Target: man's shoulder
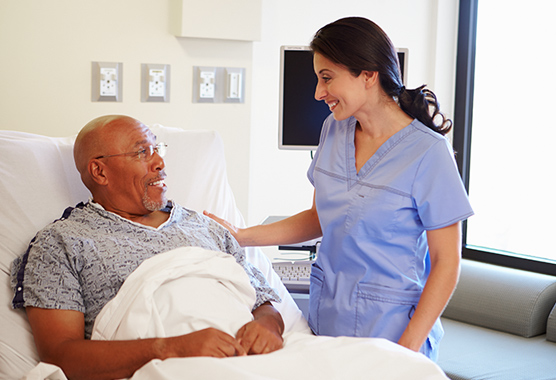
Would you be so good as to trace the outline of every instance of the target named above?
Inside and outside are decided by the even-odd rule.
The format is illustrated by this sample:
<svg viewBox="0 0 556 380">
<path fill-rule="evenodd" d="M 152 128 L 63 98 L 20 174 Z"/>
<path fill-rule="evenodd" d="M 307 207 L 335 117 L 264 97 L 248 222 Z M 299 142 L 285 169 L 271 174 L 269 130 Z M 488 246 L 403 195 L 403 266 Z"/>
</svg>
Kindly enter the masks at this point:
<svg viewBox="0 0 556 380">
<path fill-rule="evenodd" d="M 75 222 L 78 216 L 82 216 L 84 211 L 90 207 L 88 203 L 81 202 L 74 206 L 67 207 L 63 212 L 61 216 L 50 223 L 44 229 L 49 229 L 61 224 Z"/>
<path fill-rule="evenodd" d="M 202 214 L 192 209 L 190 209 L 179 204 L 173 200 L 169 200 L 167 204 L 161 211 L 167 212 L 171 214 L 171 219 L 187 219 L 193 217 L 197 217 Z"/>
<path fill-rule="evenodd" d="M 82 202 L 74 206 L 68 207 L 63 211 L 61 216 L 50 223 L 37 232 L 34 240 L 40 239 L 41 237 L 55 235 L 64 235 L 65 231 L 86 230 L 85 226 L 95 222 L 93 221 L 101 216 L 98 213 L 94 211 L 94 206 L 91 206 L 89 202 L 85 203 Z"/>
<path fill-rule="evenodd" d="M 77 206 L 71 207 L 67 207 L 64 211 L 62 215 L 58 220 L 58 221 L 63 220 L 65 220 L 71 217 L 72 213 L 76 210 L 83 210 L 89 206 L 89 202 L 85 203 L 81 202 L 76 205 Z"/>
</svg>

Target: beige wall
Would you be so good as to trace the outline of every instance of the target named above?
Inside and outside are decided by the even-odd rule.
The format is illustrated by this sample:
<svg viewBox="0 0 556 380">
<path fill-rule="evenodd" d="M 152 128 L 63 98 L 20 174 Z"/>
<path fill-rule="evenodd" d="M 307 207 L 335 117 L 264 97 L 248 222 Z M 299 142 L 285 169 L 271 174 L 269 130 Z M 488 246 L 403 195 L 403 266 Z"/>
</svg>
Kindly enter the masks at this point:
<svg viewBox="0 0 556 380">
<path fill-rule="evenodd" d="M 450 113 L 452 104 L 457 0 L 343 0 L 340 5 L 337 0 L 262 0 L 261 39 L 255 42 L 175 37 L 172 19 L 176 12 L 176 3 L 185 2 L 192 13 L 207 18 L 212 10 L 204 7 L 215 3 L 190 0 L 0 0 L 0 129 L 15 130 L 57 136 L 75 134 L 88 120 L 103 114 L 118 113 L 131 115 L 148 124 L 158 123 L 189 129 L 214 129 L 220 133 L 225 143 L 229 178 L 239 207 L 250 223 L 256 223 L 266 215 L 291 214 L 310 204 L 312 190 L 304 175 L 311 159 L 308 152 L 277 151 L 279 46 L 287 44 L 307 44 L 318 27 L 345 15 L 362 15 L 377 21 L 391 36 L 396 46 L 409 48 L 409 86 L 427 83 L 435 90 Z M 246 96 L 244 104 L 196 104 L 191 102 L 193 66 L 246 67 Z M 123 62 L 123 99 L 121 103 L 91 102 L 91 61 Z M 169 103 L 141 103 L 140 98 L 140 63 L 171 64 L 171 91 Z M 232 15 L 241 23 L 243 15 Z"/>
</svg>

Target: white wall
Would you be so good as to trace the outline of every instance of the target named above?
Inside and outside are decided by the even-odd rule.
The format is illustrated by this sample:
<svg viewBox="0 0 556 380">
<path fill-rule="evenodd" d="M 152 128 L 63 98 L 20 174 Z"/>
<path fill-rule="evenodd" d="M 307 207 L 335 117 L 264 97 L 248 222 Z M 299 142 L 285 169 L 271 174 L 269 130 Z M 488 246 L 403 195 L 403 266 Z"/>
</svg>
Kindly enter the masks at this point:
<svg viewBox="0 0 556 380">
<path fill-rule="evenodd" d="M 425 83 L 436 92 L 445 111 L 452 117 L 456 46 L 457 14 L 458 2 L 454 0 L 342 0 L 340 4 L 337 0 L 263 0 L 262 41 L 254 43 L 253 64 L 253 93 L 252 106 L 250 192 L 248 221 L 252 224 L 260 222 L 268 215 L 290 215 L 309 207 L 312 201 L 313 189 L 306 177 L 306 171 L 311 161 L 310 152 L 278 151 L 279 49 L 281 45 L 307 45 L 316 31 L 323 25 L 345 16 L 364 16 L 378 23 L 391 38 L 395 46 L 409 48 L 408 77 L 408 87 L 416 87 Z"/>
<path fill-rule="evenodd" d="M 342 16 L 361 15 L 372 19 L 384 28 L 397 46 L 409 48 L 409 87 L 427 83 L 435 90 L 449 114 L 452 110 L 457 0 L 342 0 L 341 4 L 336 0 L 262 0 L 262 39 L 258 42 L 181 38 L 173 36 L 172 20 L 178 0 L 104 0 L 86 1 L 64 0 L 0 0 L 0 90 L 0 129 L 15 130 L 57 136 L 73 135 L 92 118 L 108 113 L 122 113 L 138 118 L 147 124 L 158 123 L 189 129 L 215 129 L 222 135 L 225 144 L 229 178 L 239 207 L 251 225 L 270 215 L 285 215 L 294 213 L 310 205 L 313 190 L 304 175 L 311 159 L 308 152 L 278 151 L 277 146 L 279 47 L 286 44 L 308 44 L 315 31 L 321 26 Z M 226 66 L 247 68 L 246 99 L 244 104 L 195 104 L 191 102 L 193 66 Z M 91 102 L 91 61 L 123 62 L 123 103 Z M 140 103 L 140 63 L 171 64 L 171 91 L 169 103 Z M 190 1 L 190 11 L 202 17 L 210 13 L 205 2 Z"/>
</svg>

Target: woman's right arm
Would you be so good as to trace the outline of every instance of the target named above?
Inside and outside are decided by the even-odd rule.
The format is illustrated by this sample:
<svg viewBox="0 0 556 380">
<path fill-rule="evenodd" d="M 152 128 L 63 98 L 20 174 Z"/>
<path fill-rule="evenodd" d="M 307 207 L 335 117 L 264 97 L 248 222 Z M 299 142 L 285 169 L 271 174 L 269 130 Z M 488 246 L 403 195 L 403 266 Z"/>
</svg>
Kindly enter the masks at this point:
<svg viewBox="0 0 556 380">
<path fill-rule="evenodd" d="M 258 225 L 246 228 L 238 228 L 224 220 L 206 211 L 203 213 L 228 229 L 241 246 L 259 246 L 280 245 L 293 244 L 302 242 L 320 237 L 322 234 L 315 203 L 315 196 L 313 196 L 313 203 L 311 208 L 287 218 L 270 224 Z"/>
</svg>

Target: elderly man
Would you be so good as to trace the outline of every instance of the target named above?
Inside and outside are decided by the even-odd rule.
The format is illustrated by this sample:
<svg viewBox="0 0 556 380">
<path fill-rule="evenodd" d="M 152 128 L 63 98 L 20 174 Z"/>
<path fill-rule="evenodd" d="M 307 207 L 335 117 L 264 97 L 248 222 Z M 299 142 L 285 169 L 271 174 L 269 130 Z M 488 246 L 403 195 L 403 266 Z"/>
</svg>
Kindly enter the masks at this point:
<svg viewBox="0 0 556 380">
<path fill-rule="evenodd" d="M 14 307 L 25 307 L 41 360 L 61 367 L 69 378 L 126 378 L 150 360 L 192 356 L 211 356 L 220 357 L 267 353 L 282 347 L 283 320 L 270 302 L 280 299 L 260 272 L 245 261 L 244 252 L 226 230 L 206 217 L 167 200 L 163 157 L 166 145 L 155 142 L 156 138 L 148 128 L 137 120 L 124 116 L 104 116 L 91 121 L 80 131 L 74 146 L 75 163 L 83 182 L 93 195 L 91 201 L 67 209 L 62 217 L 38 233 L 23 256 L 13 262 L 12 283 L 15 290 Z M 256 302 L 252 312 L 254 319 L 240 329 L 235 337 L 211 328 L 176 337 L 119 341 L 93 341 L 89 340 L 95 319 L 105 304 L 114 297 L 127 277 L 145 260 L 157 254 L 185 246 L 195 246 L 231 254 L 247 273 L 256 292 Z"/>
</svg>

